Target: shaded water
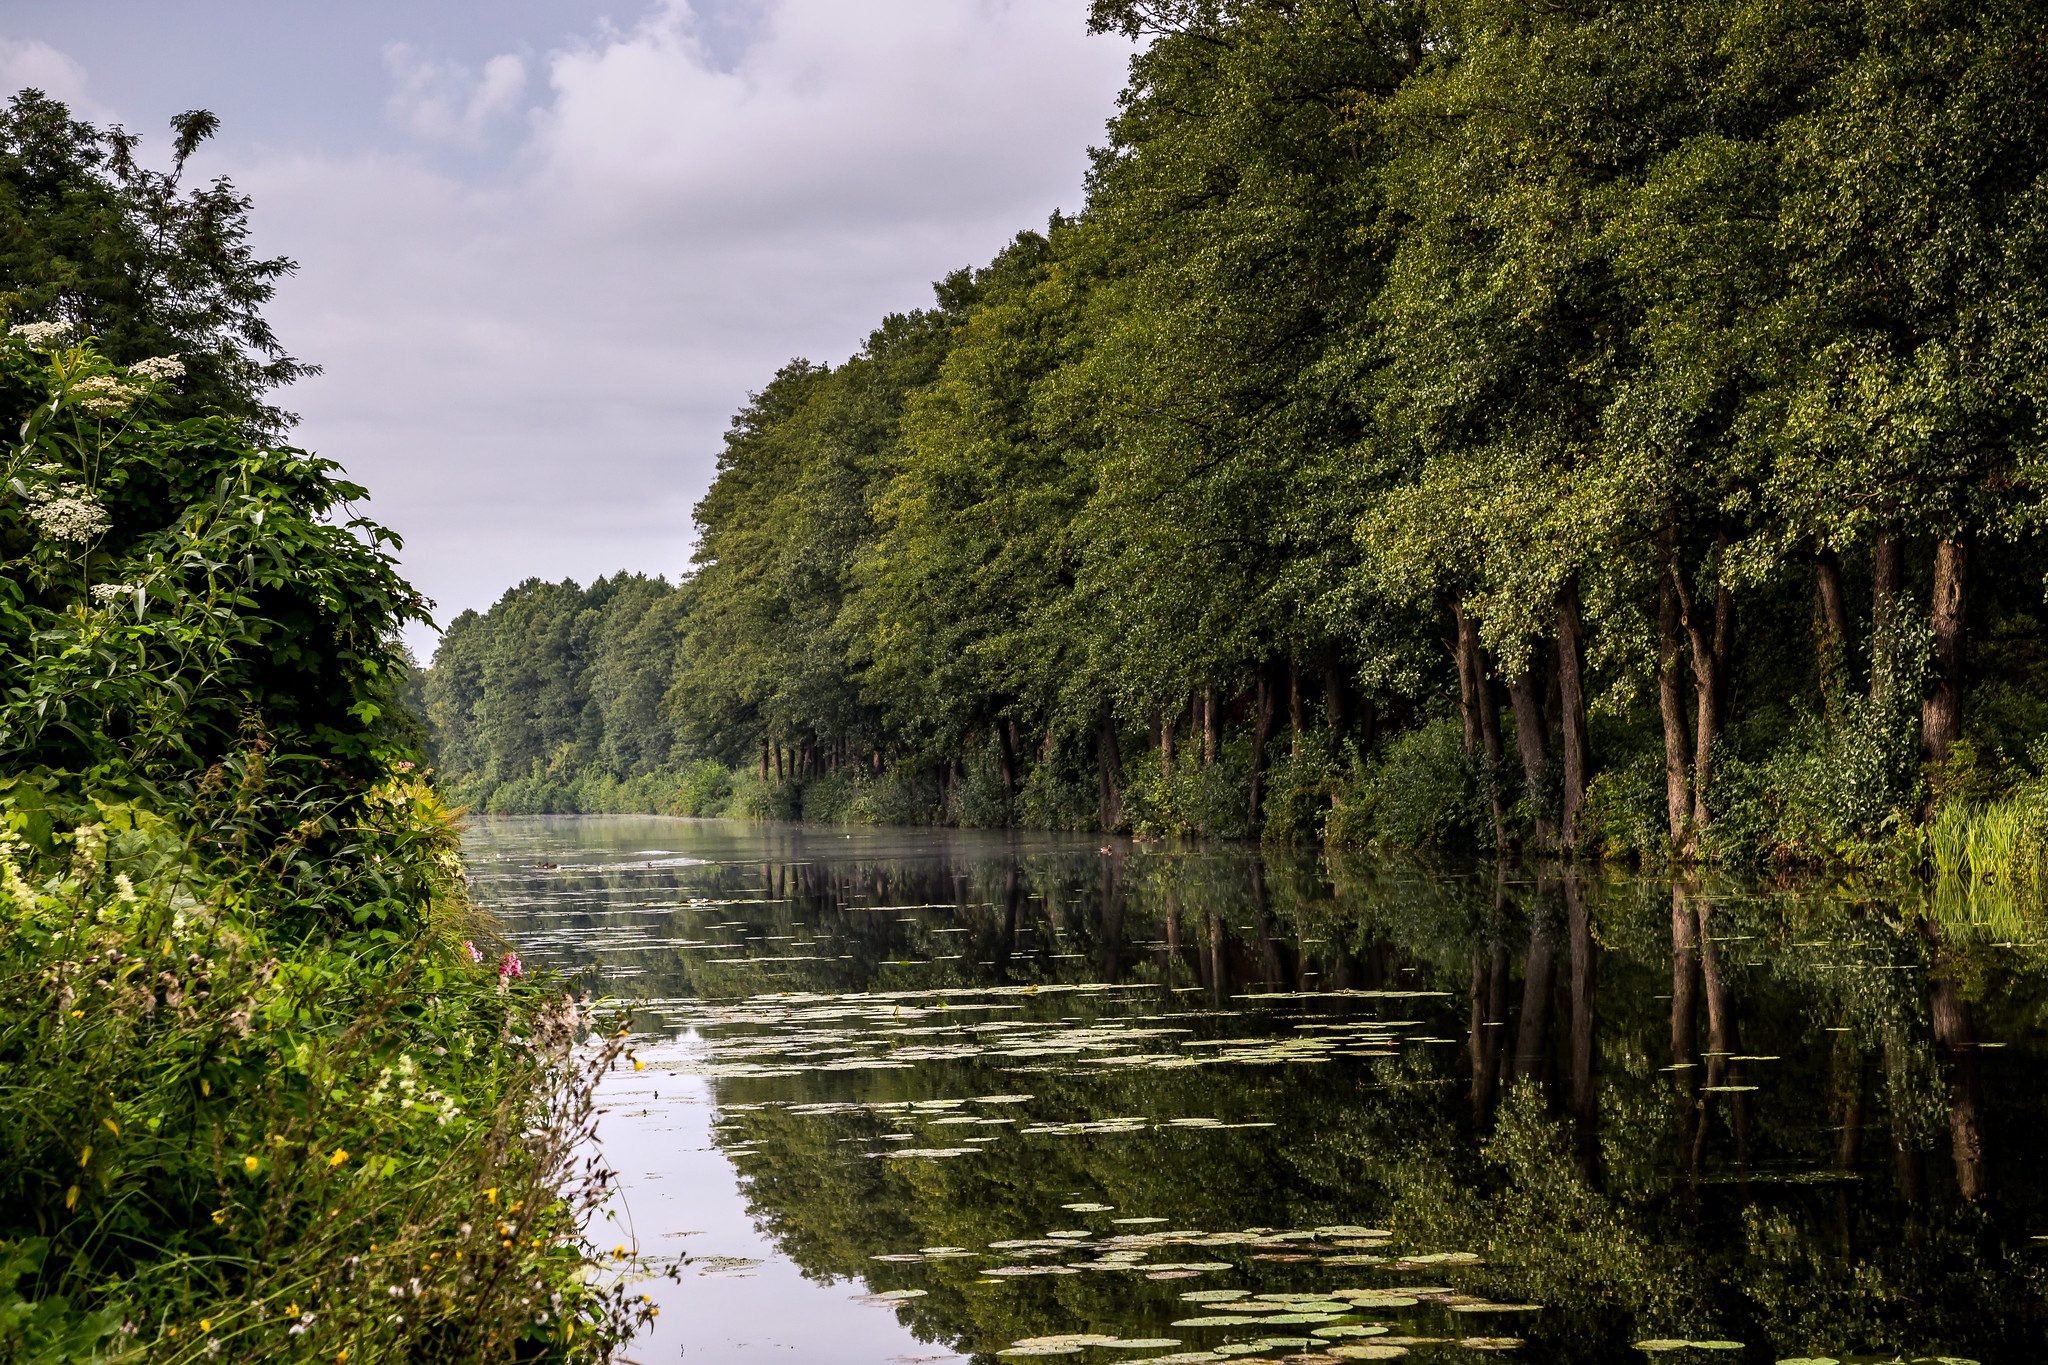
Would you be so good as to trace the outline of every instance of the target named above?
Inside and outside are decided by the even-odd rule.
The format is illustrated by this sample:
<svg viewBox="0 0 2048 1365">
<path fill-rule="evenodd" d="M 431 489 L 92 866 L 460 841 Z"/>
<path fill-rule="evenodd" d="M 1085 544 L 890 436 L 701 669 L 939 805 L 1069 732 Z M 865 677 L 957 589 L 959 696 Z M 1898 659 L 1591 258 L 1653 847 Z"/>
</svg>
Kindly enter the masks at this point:
<svg viewBox="0 0 2048 1365">
<path fill-rule="evenodd" d="M 661 1284 L 659 1328 L 629 1351 L 639 1361 L 987 1361 L 1053 1354 L 1079 1361 L 1686 1361 L 2048 1360 L 2044 947 L 2023 924 L 1941 923 L 1877 899 L 1488 867 L 1446 872 L 1215 849 L 944 831 L 844 830 L 631 817 L 479 820 L 467 843 L 477 894 L 531 961 L 600 971 L 605 991 L 634 1001 L 648 1069 L 613 1079 L 604 1141 L 627 1189 L 620 1236 L 651 1254 L 690 1253 L 680 1284 Z"/>
</svg>

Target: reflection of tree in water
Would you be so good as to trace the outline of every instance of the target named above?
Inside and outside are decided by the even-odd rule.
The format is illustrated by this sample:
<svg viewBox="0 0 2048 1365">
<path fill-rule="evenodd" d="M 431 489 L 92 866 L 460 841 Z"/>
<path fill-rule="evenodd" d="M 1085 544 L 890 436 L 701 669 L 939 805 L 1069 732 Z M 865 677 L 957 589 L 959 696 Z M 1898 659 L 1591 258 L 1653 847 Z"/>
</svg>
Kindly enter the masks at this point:
<svg viewBox="0 0 2048 1365">
<path fill-rule="evenodd" d="M 685 870 L 677 890 L 726 905 L 672 921 L 678 938 L 713 920 L 743 920 L 747 951 L 787 950 L 794 939 L 832 945 L 774 975 L 697 949 L 647 948 L 627 984 L 650 997 L 744 996 L 771 989 L 832 993 L 1059 982 L 1157 983 L 1161 993 L 1062 998 L 1075 1019 L 1124 1018 L 1132 1003 L 1225 1026 L 1230 1011 L 1301 1010 L 1314 1020 L 1443 1016 L 1445 1007 L 1341 994 L 1391 989 L 1454 992 L 1461 1047 L 1407 1045 L 1398 1059 L 1123 1073 L 1070 1067 L 1019 1076 L 976 1058 L 918 1068 L 717 1082 L 755 1213 L 807 1274 L 930 1290 L 900 1310 L 927 1336 L 990 1350 L 1043 1330 L 1162 1331 L 1191 1283 L 1092 1273 L 977 1285 L 987 1261 L 941 1260 L 906 1268 L 870 1259 L 877 1253 L 986 1244 L 1078 1224 L 1059 1206 L 1082 1198 L 1208 1230 L 1356 1223 L 1392 1228 L 1402 1249 L 1481 1251 L 1490 1262 L 1455 1281 L 1475 1292 L 1548 1306 L 1527 1328 L 1534 1350 L 1562 1359 L 1625 1358 L 1636 1335 L 1720 1337 L 1772 1344 L 1782 1354 L 1947 1347 L 1987 1361 L 2041 1355 L 2040 1285 L 2025 1231 L 2043 1193 L 2030 1137 L 2047 1117 L 2038 1080 L 2043 974 L 1968 932 L 1868 903 L 1759 896 L 1709 884 L 1585 879 L 1559 870 L 1438 871 L 1224 854 L 1148 852 L 1121 846 L 965 862 L 791 862 Z M 880 1103 L 1027 1090 L 1033 1118 L 1254 1117 L 1278 1126 L 1218 1133 L 1158 1128 L 1142 1135 L 1008 1136 L 975 1158 L 908 1162 L 869 1158 L 896 1120 L 870 1112 L 792 1115 L 787 1102 Z M 1379 1281 L 1369 1272 L 1250 1262 L 1242 1287 L 1272 1291 Z"/>
</svg>

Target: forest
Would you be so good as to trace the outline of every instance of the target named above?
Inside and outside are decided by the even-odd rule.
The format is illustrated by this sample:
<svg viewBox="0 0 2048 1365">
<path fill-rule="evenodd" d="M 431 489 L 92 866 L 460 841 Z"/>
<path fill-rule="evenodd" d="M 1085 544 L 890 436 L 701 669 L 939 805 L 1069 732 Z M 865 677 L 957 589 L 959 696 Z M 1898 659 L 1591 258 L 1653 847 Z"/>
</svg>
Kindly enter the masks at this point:
<svg viewBox="0 0 2048 1365">
<path fill-rule="evenodd" d="M 2048 374 L 2048 39 L 2032 6 L 1943 0 L 1803 4 L 1094 0 L 1089 22 L 1142 43 L 1077 210 L 1019 234 L 990 261 L 940 280 L 930 306 L 885 318 L 843 365 L 791 361 L 732 418 L 685 577 L 520 584 L 488 612 L 457 616 L 413 690 L 445 789 L 487 811 L 619 809 L 1226 835 L 1299 842 L 1801 865 L 1961 860 L 1995 875 L 2038 876 L 2048 847 L 2048 636 L 2043 636 L 2042 401 Z"/>
</svg>

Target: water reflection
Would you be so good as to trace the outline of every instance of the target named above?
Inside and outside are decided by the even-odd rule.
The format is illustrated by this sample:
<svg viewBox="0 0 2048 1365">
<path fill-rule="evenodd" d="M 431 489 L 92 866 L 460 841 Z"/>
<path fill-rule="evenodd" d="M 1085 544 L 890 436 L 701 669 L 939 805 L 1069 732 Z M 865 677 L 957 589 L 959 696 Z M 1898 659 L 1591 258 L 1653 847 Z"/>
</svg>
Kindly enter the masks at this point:
<svg viewBox="0 0 2048 1365">
<path fill-rule="evenodd" d="M 1509 1339 L 1525 1360 L 1643 1360 L 1639 1340 L 1743 1342 L 1742 1357 L 2043 1359 L 2040 1120 L 2042 951 L 2007 915 L 1995 929 L 1880 895 L 1762 893 L 1704 878 L 1657 882 L 1546 868 L 1441 869 L 1071 840 L 596 819 L 486 822 L 471 841 L 480 892 L 528 953 L 566 967 L 600 963 L 614 991 L 634 997 L 664 1073 L 704 1077 L 754 1218 L 805 1277 L 909 1295 L 889 1307 L 923 1340 L 989 1359 L 1016 1342 L 1077 1332 L 1174 1346 L 1053 1344 L 1031 1353 L 1133 1360 L 1344 1360 L 1371 1344 L 1449 1360 Z M 1180 1296 L 1212 1290 L 1271 1296 L 1264 1313 L 1217 1313 Z"/>
</svg>

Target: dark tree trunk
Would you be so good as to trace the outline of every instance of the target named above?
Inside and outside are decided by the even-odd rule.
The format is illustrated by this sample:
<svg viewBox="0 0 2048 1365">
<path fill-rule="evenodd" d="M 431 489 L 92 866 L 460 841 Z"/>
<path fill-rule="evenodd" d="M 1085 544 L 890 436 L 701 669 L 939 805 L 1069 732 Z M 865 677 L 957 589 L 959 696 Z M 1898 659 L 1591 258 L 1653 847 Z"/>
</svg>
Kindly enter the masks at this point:
<svg viewBox="0 0 2048 1365">
<path fill-rule="evenodd" d="M 1891 660 L 1903 588 L 1903 542 L 1897 530 L 1887 529 L 1878 533 L 1874 539 L 1872 564 L 1873 594 L 1871 651 L 1870 695 L 1873 701 L 1884 703 L 1892 687 Z"/>
<path fill-rule="evenodd" d="M 1212 766 L 1219 761 L 1222 744 L 1222 720 L 1217 690 L 1212 686 L 1203 689 L 1201 694 L 1203 719 L 1203 761 L 1206 766 Z"/>
<path fill-rule="evenodd" d="M 1945 762 L 1960 731 L 1960 710 L 1964 679 L 1965 617 L 1967 566 L 1967 547 L 1963 541 L 1943 538 L 1935 547 L 1930 617 L 1935 649 L 1936 677 L 1934 689 L 1922 705 L 1922 747 L 1927 760 L 1937 765 Z"/>
<path fill-rule="evenodd" d="M 1453 608 L 1457 627 L 1457 648 L 1462 696 L 1469 698 L 1467 740 L 1469 754 L 1474 738 L 1478 742 L 1477 765 L 1489 797 L 1495 850 L 1504 848 L 1506 840 L 1505 808 L 1498 780 L 1501 752 L 1497 709 L 1492 696 L 1485 652 L 1480 648 L 1477 624 L 1460 603 Z"/>
<path fill-rule="evenodd" d="M 1674 537 L 1667 570 L 1676 592 L 1682 622 L 1690 645 L 1696 713 L 1693 753 L 1691 817 L 1695 834 L 1710 823 L 1708 798 L 1712 780 L 1715 751 L 1722 723 L 1724 694 L 1733 635 L 1732 601 L 1724 563 L 1729 537 L 1725 527 L 1717 535 L 1715 606 L 1710 616 L 1698 601 L 1679 563 Z"/>
<path fill-rule="evenodd" d="M 1690 1110 L 1700 1081 L 1697 1030 L 1699 963 L 1697 923 L 1686 890 L 1675 883 L 1671 891 L 1672 983 L 1670 1026 L 1673 1075 L 1679 1083 L 1682 1109 Z"/>
<path fill-rule="evenodd" d="M 785 780 L 785 770 L 783 748 L 779 743 L 774 745 L 775 781 L 778 786 L 782 785 Z"/>
<path fill-rule="evenodd" d="M 765 738 L 761 741 L 760 752 L 760 776 L 764 785 L 769 781 L 769 743 Z"/>
<path fill-rule="evenodd" d="M 1290 730 L 1290 756 L 1298 761 L 1302 754 L 1302 736 L 1304 728 L 1304 711 L 1299 660 L 1290 656 L 1287 663 L 1288 707 L 1288 718 Z"/>
<path fill-rule="evenodd" d="M 1177 715 L 1162 713 L 1160 724 L 1160 771 L 1163 779 L 1171 779 L 1176 746 L 1176 732 L 1179 719 Z"/>
<path fill-rule="evenodd" d="M 1550 850 L 1556 847 L 1556 828 L 1548 800 L 1550 764 L 1541 693 L 1541 676 L 1538 671 L 1539 649 L 1510 686 L 1510 702 L 1516 722 L 1517 740 L 1524 775 L 1529 806 L 1535 818 L 1535 838 L 1539 849 Z"/>
<path fill-rule="evenodd" d="M 1659 651 L 1657 676 L 1664 740 L 1668 828 L 1674 848 L 1683 853 L 1692 850 L 1690 823 L 1692 808 L 1691 776 L 1692 754 L 1684 714 L 1684 686 L 1681 668 L 1683 611 L 1675 527 L 1667 524 L 1662 533 L 1663 570 L 1660 576 L 1659 603 Z"/>
<path fill-rule="evenodd" d="M 1248 834 L 1255 839 L 1261 833 L 1266 767 L 1266 751 L 1274 725 L 1276 707 L 1270 667 L 1262 665 L 1257 674 L 1249 793 Z"/>
<path fill-rule="evenodd" d="M 1102 919 L 1101 923 L 1102 981 L 1113 986 L 1119 981 L 1124 934 L 1125 903 L 1121 850 L 1113 849 L 1102 857 Z"/>
<path fill-rule="evenodd" d="M 1817 660 L 1823 703 L 1832 711 L 1846 683 L 1846 666 L 1849 631 L 1848 611 L 1839 558 L 1832 550 L 1822 549 L 1816 553 L 1815 573 L 1817 616 L 1819 622 Z"/>
<path fill-rule="evenodd" d="M 1335 646 L 1329 646 L 1323 653 L 1321 665 L 1325 716 L 1332 752 L 1338 751 L 1345 736 L 1347 723 L 1347 687 L 1339 653 Z"/>
<path fill-rule="evenodd" d="M 1561 596 L 1558 609 L 1557 667 L 1561 712 L 1562 786 L 1562 842 L 1566 852 L 1577 852 L 1586 834 L 1582 827 L 1586 788 L 1590 779 L 1591 757 L 1583 673 L 1583 630 L 1576 582 L 1568 584 Z"/>
<path fill-rule="evenodd" d="M 1106 831 L 1115 830 L 1122 822 L 1120 783 L 1120 760 L 1112 702 L 1106 697 L 1100 702 L 1097 742 L 1099 789 L 1099 812 L 1102 828 Z"/>
<path fill-rule="evenodd" d="M 1018 768 L 1014 722 L 1008 718 L 998 719 L 996 729 L 998 738 L 1003 798 L 1006 804 L 1013 801 L 1017 790 Z"/>
</svg>

